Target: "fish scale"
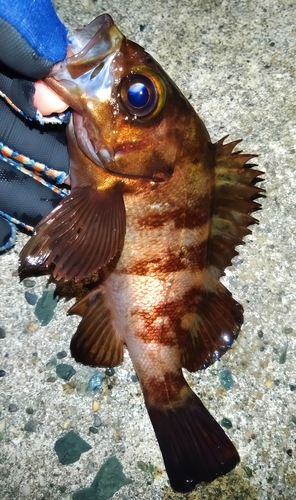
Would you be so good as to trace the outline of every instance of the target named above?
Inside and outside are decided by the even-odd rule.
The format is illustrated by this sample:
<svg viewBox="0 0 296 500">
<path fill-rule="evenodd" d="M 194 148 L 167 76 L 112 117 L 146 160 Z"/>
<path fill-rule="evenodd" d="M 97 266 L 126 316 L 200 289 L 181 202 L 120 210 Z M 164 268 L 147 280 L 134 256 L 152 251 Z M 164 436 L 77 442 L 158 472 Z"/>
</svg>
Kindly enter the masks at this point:
<svg viewBox="0 0 296 500">
<path fill-rule="evenodd" d="M 223 139 L 213 145 L 201 119 L 158 63 L 138 45 L 125 38 L 106 13 L 74 35 L 72 57 L 54 67 L 44 81 L 72 108 L 72 117 L 66 129 L 70 158 L 71 194 L 35 228 L 35 234 L 20 253 L 20 276 L 42 272 L 50 273 L 57 282 L 59 296 L 76 297 L 77 301 L 68 312 L 82 317 L 70 345 L 72 356 L 83 364 L 105 367 L 116 366 L 122 362 L 125 344 L 131 357 L 141 385 L 145 402 L 161 451 L 171 486 L 177 491 L 188 492 L 202 481 L 211 481 L 233 469 L 240 460 L 234 445 L 186 382 L 181 368 L 193 371 L 205 368 L 221 357 L 236 339 L 243 321 L 243 310 L 219 280 L 236 253 L 235 248 L 250 231 L 247 226 L 257 221 L 250 214 L 259 207 L 256 199 L 263 191 L 255 185 L 261 173 L 245 164 L 255 156 L 233 151 L 239 141 L 225 144 Z M 143 96 L 136 93 L 144 87 Z"/>
</svg>

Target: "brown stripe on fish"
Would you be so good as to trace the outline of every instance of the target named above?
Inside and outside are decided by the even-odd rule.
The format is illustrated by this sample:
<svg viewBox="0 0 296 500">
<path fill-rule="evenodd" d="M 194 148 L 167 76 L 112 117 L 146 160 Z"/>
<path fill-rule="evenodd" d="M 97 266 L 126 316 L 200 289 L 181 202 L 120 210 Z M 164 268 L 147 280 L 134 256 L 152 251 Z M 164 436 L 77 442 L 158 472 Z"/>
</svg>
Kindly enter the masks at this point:
<svg viewBox="0 0 296 500">
<path fill-rule="evenodd" d="M 154 254 L 149 258 L 140 258 L 139 260 L 133 259 L 126 266 L 119 269 L 119 272 L 129 274 L 133 274 L 141 276 L 154 276 L 158 275 L 160 277 L 168 273 L 178 272 L 190 268 L 193 270 L 201 270 L 205 268 L 206 264 L 206 256 L 207 240 L 200 242 L 200 244 L 187 247 L 184 244 L 177 253 L 168 250 L 165 255 Z"/>
<path fill-rule="evenodd" d="M 174 293 L 171 294 L 173 298 L 164 297 L 160 301 L 155 295 L 155 303 L 147 307 L 141 307 L 133 308 L 133 321 L 136 334 L 138 339 L 140 339 L 145 343 L 156 342 L 160 345 L 167 346 L 173 346 L 177 345 L 179 349 L 183 348 L 191 329 L 197 320 L 197 316 L 198 305 L 203 295 L 202 290 L 195 285 L 189 290 L 180 290 L 179 297 L 174 300 L 173 297 Z"/>
<path fill-rule="evenodd" d="M 209 213 L 208 208 L 210 203 L 208 194 L 206 194 L 195 198 L 193 203 L 189 204 L 187 199 L 187 205 L 179 206 L 168 205 L 167 203 L 159 203 L 151 204 L 148 210 L 140 215 L 136 221 L 138 228 L 151 228 L 156 229 L 165 226 L 168 222 L 173 221 L 176 229 L 193 229 L 197 227 L 205 225 L 209 220 Z"/>
<path fill-rule="evenodd" d="M 137 371 L 140 381 L 145 401 L 149 402 L 149 404 L 160 405 L 164 407 L 173 404 L 175 404 L 182 401 L 187 394 L 186 387 L 184 383 L 184 379 L 179 370 L 174 372 L 169 370 L 166 371 L 162 369 L 161 376 L 158 377 L 154 376 L 147 376 L 147 373 L 143 374 L 143 378 Z"/>
</svg>

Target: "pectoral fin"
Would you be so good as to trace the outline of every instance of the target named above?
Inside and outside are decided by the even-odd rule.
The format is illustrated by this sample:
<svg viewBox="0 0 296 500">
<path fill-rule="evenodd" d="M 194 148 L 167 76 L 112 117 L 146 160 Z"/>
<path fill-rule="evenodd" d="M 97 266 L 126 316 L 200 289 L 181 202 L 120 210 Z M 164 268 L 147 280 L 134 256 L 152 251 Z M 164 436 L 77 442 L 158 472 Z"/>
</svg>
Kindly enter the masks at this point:
<svg viewBox="0 0 296 500">
<path fill-rule="evenodd" d="M 61 279 L 78 281 L 90 275 L 110 262 L 123 247 L 126 225 L 126 217 L 121 185 L 120 182 L 105 190 L 98 190 L 91 187 L 73 188 L 70 195 L 62 200 L 60 204 L 45 218 L 37 225 L 35 233 L 22 250 L 20 256 L 20 272 L 30 269 L 34 270 L 44 266 L 49 270 L 53 269 L 53 277 L 57 280 Z"/>
<path fill-rule="evenodd" d="M 83 318 L 79 325 L 77 330 L 72 339 L 70 347 L 71 353 L 75 360 L 83 364 L 100 367 L 109 367 L 116 366 L 122 363 L 123 359 L 123 341 L 113 327 L 110 308 L 106 302 L 105 295 L 103 291 L 99 289 L 91 292 L 84 298 L 72 306 L 67 314 L 78 314 Z"/>
</svg>

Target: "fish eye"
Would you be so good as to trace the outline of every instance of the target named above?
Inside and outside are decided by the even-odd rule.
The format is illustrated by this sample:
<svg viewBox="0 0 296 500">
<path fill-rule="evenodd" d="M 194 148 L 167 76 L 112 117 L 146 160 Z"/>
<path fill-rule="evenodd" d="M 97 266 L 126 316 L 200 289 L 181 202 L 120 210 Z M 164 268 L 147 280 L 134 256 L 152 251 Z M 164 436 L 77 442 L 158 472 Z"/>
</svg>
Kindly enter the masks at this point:
<svg viewBox="0 0 296 500">
<path fill-rule="evenodd" d="M 130 105 L 132 107 L 140 109 L 146 106 L 149 102 L 150 97 L 148 88 L 142 83 L 133 83 L 128 89 L 127 94 L 127 98 Z"/>
<path fill-rule="evenodd" d="M 142 119 L 154 117 L 161 111 L 166 99 L 166 93 L 164 84 L 158 75 L 155 74 L 151 71 L 144 73 L 144 69 L 143 72 L 137 71 L 133 71 L 122 78 L 118 90 L 118 97 L 123 108 L 131 115 Z"/>
</svg>

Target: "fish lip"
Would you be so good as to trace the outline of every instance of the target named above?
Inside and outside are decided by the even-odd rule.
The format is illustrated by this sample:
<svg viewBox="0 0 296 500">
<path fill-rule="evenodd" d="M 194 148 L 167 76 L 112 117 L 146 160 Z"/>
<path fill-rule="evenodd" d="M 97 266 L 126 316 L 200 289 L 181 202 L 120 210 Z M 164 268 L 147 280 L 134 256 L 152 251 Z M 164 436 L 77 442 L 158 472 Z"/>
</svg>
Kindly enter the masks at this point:
<svg viewBox="0 0 296 500">
<path fill-rule="evenodd" d="M 94 68 L 110 54 L 113 53 L 120 44 L 124 36 L 116 26 L 112 18 L 109 14 L 102 14 L 96 18 L 89 24 L 80 30 L 76 30 L 70 38 L 70 47 L 73 55 L 54 65 L 49 73 L 43 80 L 50 85 L 50 81 L 52 77 L 58 82 L 60 81 L 66 83 L 70 88 L 76 85 L 75 80 L 86 72 L 86 68 Z"/>
<path fill-rule="evenodd" d="M 89 24 L 81 29 L 75 31 L 75 35 L 71 41 L 71 48 L 74 54 L 73 56 L 68 59 L 68 61 L 74 61 L 79 58 L 83 57 L 87 54 L 89 54 L 90 50 L 100 42 L 112 26 L 114 26 L 114 22 L 112 18 L 109 14 L 105 13 L 105 14 L 100 15 L 96 18 Z"/>
<path fill-rule="evenodd" d="M 100 167 L 105 168 L 105 166 L 99 155 L 95 150 L 88 136 L 88 134 L 83 121 L 83 117 L 78 113 L 73 110 L 72 112 L 73 126 L 76 139 L 79 149 L 84 153 L 86 157 Z"/>
<path fill-rule="evenodd" d="M 83 117 L 79 114 L 73 110 L 72 116 L 74 132 L 75 136 L 78 146 L 88 159 L 103 169 L 110 174 L 121 178 L 138 179 L 146 180 L 151 182 L 160 183 L 164 181 L 164 179 L 159 177 L 148 176 L 121 172 L 116 168 L 115 169 L 111 168 L 116 165 L 116 161 L 112 159 L 110 154 L 107 149 L 101 149 L 96 152 L 88 136 L 88 134 L 83 122 Z"/>
</svg>

